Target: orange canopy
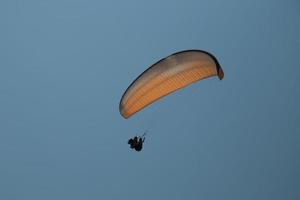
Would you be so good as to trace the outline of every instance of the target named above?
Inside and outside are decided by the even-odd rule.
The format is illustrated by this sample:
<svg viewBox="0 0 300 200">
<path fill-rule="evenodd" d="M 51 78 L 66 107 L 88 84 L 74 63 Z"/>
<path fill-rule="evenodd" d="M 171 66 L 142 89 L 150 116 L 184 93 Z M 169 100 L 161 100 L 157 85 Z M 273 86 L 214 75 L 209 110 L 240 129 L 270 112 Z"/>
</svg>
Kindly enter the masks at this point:
<svg viewBox="0 0 300 200">
<path fill-rule="evenodd" d="M 178 52 L 162 59 L 151 66 L 132 82 L 123 95 L 121 99 L 119 107 L 120 113 L 124 118 L 128 118 L 148 105 L 157 100 L 177 90 L 197 81 L 213 76 L 218 76 L 220 80 L 224 78 L 224 73 L 217 60 L 212 54 L 201 50 L 188 50 L 186 51 Z"/>
</svg>

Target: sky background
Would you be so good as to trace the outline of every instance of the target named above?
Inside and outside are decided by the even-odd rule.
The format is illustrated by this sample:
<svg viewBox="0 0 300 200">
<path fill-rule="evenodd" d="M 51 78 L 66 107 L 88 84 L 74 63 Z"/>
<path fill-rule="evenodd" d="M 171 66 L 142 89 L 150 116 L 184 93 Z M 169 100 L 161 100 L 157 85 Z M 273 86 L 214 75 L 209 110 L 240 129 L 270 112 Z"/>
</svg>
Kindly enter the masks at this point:
<svg viewBox="0 0 300 200">
<path fill-rule="evenodd" d="M 241 200 L 296 200 L 300 199 L 300 107 L 300 91 L 298 82 L 300 71 L 300 0 L 205 0 L 185 1 L 159 0 L 144 1 L 82 0 L 0 0 L 0 200 L 49 200 L 144 199 Z M 121 117 L 118 110 L 119 101 L 126 88 L 138 75 L 156 61 L 175 52 L 189 49 L 202 49 L 216 55 L 226 75 L 222 81 L 215 77 L 197 83 L 166 97 L 126 120 Z M 128 148 L 127 139 L 149 130 L 143 151 L 135 152 Z"/>
</svg>

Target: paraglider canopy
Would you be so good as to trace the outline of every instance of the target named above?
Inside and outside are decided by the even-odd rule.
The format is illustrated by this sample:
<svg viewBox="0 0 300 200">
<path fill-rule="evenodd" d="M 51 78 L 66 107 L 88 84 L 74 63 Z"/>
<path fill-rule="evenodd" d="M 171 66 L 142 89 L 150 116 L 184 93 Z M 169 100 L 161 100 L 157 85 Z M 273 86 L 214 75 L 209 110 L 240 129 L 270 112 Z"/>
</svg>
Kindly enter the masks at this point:
<svg viewBox="0 0 300 200">
<path fill-rule="evenodd" d="M 190 84 L 209 77 L 218 76 L 221 81 L 224 77 L 224 73 L 216 58 L 211 54 L 205 51 L 199 50 L 188 50 L 175 53 L 160 60 L 151 66 L 135 79 L 123 94 L 119 106 L 120 113 L 124 118 L 128 118 L 148 105 L 161 98 L 173 92 Z"/>
</svg>

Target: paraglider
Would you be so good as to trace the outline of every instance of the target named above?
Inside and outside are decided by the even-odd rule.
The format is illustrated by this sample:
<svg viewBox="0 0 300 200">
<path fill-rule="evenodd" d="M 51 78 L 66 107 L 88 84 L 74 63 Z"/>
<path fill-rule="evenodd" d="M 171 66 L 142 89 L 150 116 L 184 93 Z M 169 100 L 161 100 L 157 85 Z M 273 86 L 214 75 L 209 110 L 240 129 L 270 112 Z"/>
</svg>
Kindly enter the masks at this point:
<svg viewBox="0 0 300 200">
<path fill-rule="evenodd" d="M 178 52 L 162 59 L 151 66 L 133 81 L 124 93 L 120 101 L 119 108 L 120 114 L 127 119 L 150 104 L 159 99 L 179 89 L 187 86 L 193 83 L 206 78 L 214 76 L 218 76 L 221 81 L 224 77 L 224 73 L 216 58 L 211 54 L 205 51 L 199 50 L 188 50 L 186 51 Z"/>
<path fill-rule="evenodd" d="M 212 54 L 202 50 L 187 50 L 172 54 L 160 60 L 148 68 L 133 81 L 123 94 L 119 104 L 119 110 L 121 115 L 126 119 L 130 117 L 152 103 L 167 95 L 191 84 L 210 77 L 217 76 L 221 80 L 224 78 L 224 73 L 220 65 L 217 60 Z M 135 138 L 130 141 L 129 139 L 131 147 L 136 147 L 131 144 L 139 144 Z"/>
<path fill-rule="evenodd" d="M 144 133 L 144 135 L 140 137 L 136 136 L 134 138 L 130 138 L 128 141 L 128 145 L 129 144 L 131 149 L 135 149 L 137 151 L 141 151 L 143 147 L 143 144 L 145 140 Z"/>
</svg>

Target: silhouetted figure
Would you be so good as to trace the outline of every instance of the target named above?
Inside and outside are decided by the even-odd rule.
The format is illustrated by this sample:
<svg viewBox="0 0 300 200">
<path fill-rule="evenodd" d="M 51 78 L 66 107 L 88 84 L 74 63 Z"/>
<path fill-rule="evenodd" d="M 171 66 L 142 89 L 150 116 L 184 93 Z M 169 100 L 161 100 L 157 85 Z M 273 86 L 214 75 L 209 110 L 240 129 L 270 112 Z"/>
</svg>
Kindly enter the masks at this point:
<svg viewBox="0 0 300 200">
<path fill-rule="evenodd" d="M 137 146 L 138 141 L 138 137 L 136 135 L 135 137 L 128 140 L 128 144 L 130 144 L 130 148 L 133 148 L 131 149 L 135 148 L 136 144 Z"/>
<path fill-rule="evenodd" d="M 132 138 L 128 140 L 128 144 L 130 144 L 130 148 L 133 149 L 135 149 L 137 151 L 141 151 L 143 147 L 143 142 L 145 141 L 145 137 L 139 137 L 135 136 L 132 140 Z"/>
</svg>

